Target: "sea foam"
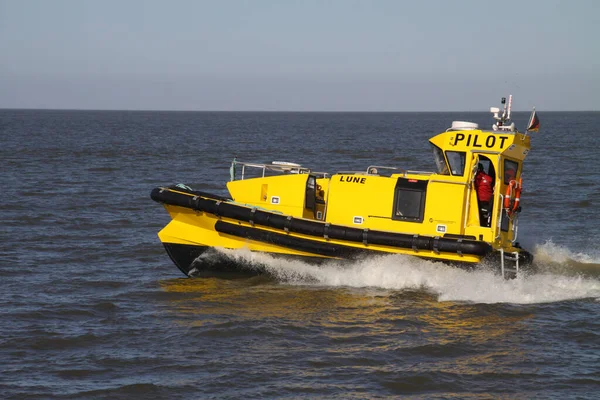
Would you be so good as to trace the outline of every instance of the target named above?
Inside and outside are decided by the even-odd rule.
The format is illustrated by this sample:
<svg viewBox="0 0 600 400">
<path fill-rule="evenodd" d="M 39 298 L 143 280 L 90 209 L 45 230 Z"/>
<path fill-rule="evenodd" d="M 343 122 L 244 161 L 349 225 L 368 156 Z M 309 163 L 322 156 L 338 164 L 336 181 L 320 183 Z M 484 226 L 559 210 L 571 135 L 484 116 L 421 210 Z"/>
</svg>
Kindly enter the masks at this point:
<svg viewBox="0 0 600 400">
<path fill-rule="evenodd" d="M 249 265 L 257 265 L 283 284 L 362 288 L 375 288 L 385 290 L 425 290 L 438 296 L 439 301 L 461 301 L 479 303 L 508 303 L 523 304 L 544 303 L 586 298 L 600 298 L 600 279 L 596 276 L 591 276 L 580 274 L 559 274 L 552 268 L 546 268 L 542 264 L 536 273 L 524 274 L 515 279 L 505 280 L 491 268 L 484 268 L 470 271 L 405 255 L 388 255 L 368 257 L 353 261 L 332 260 L 316 265 L 297 260 L 281 258 L 262 253 L 254 253 L 247 250 L 228 250 L 220 249 L 220 253 L 233 261 Z M 536 252 L 552 258 L 545 246 Z"/>
</svg>

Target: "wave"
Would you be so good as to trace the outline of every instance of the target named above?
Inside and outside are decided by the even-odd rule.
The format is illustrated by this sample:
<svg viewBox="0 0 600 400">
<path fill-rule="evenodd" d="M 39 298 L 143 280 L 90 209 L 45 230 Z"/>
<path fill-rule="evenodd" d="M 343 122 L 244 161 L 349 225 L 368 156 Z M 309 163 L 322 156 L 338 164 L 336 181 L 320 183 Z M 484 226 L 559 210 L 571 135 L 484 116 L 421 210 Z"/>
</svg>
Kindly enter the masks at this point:
<svg viewBox="0 0 600 400">
<path fill-rule="evenodd" d="M 551 239 L 544 243 L 536 246 L 534 249 L 534 257 L 536 266 L 539 271 L 547 272 L 562 275 L 568 275 L 573 276 L 578 275 L 582 275 L 590 277 L 600 277 L 600 253 L 591 254 L 580 252 L 574 252 L 566 247 L 555 244 Z"/>
<path fill-rule="evenodd" d="M 560 274 L 545 267 L 544 260 L 535 273 L 523 274 L 512 280 L 506 280 L 496 273 L 493 268 L 484 266 L 480 269 L 466 270 L 405 255 L 386 255 L 365 258 L 353 261 L 329 261 L 316 265 L 297 260 L 275 257 L 262 253 L 254 253 L 247 250 L 232 250 L 218 249 L 219 253 L 237 263 L 259 266 L 282 284 L 364 288 L 377 288 L 389 290 L 422 290 L 435 294 L 439 301 L 460 301 L 478 303 L 503 303 L 526 304 L 545 303 L 587 298 L 600 299 L 600 281 L 597 277 L 578 274 Z M 538 253 L 551 257 L 547 249 L 543 247 L 538 249 Z"/>
</svg>

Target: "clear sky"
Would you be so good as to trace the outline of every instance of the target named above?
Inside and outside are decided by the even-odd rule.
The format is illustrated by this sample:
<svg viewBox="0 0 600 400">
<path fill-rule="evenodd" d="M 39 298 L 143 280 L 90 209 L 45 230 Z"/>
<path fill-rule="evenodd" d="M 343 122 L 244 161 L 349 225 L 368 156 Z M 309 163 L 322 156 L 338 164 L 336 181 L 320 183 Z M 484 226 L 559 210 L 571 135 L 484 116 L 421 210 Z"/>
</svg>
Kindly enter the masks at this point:
<svg viewBox="0 0 600 400">
<path fill-rule="evenodd" d="M 499 98 L 513 93 L 515 110 L 527 110 L 534 106 L 539 110 L 600 110 L 600 0 L 411 0 L 159 0 L 0 0 L 0 108 L 138 109 L 165 110 L 420 111 L 484 111 L 499 104 Z"/>
</svg>

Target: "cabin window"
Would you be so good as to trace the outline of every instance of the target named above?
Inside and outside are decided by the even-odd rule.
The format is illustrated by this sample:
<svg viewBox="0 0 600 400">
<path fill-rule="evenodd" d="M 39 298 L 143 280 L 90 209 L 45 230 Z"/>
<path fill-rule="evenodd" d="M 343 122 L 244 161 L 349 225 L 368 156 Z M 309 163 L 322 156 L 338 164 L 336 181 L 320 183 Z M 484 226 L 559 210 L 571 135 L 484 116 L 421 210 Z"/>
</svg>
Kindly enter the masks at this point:
<svg viewBox="0 0 600 400">
<path fill-rule="evenodd" d="M 461 176 L 464 174 L 465 164 L 465 159 L 466 157 L 465 152 L 447 151 L 446 154 L 450 167 L 450 172 L 451 170 L 452 175 L 457 175 Z"/>
<path fill-rule="evenodd" d="M 424 217 L 425 200 L 428 181 L 424 181 L 413 179 L 399 178 L 395 188 L 394 205 L 392 217 L 393 220 L 400 220 L 414 222 L 422 222 Z"/>
<path fill-rule="evenodd" d="M 449 170 L 445 159 L 443 153 L 441 149 L 434 145 L 433 146 L 433 152 L 434 158 L 436 165 L 438 174 L 445 175 L 449 175 Z"/>
<path fill-rule="evenodd" d="M 305 208 L 314 211 L 315 209 L 316 189 L 316 180 L 315 176 L 309 175 L 307 180 L 305 198 Z"/>
<path fill-rule="evenodd" d="M 504 166 L 503 179 L 505 184 L 509 184 L 510 180 L 512 180 L 516 178 L 517 173 L 519 164 L 516 162 L 511 160 L 505 159 L 504 162 Z"/>
</svg>

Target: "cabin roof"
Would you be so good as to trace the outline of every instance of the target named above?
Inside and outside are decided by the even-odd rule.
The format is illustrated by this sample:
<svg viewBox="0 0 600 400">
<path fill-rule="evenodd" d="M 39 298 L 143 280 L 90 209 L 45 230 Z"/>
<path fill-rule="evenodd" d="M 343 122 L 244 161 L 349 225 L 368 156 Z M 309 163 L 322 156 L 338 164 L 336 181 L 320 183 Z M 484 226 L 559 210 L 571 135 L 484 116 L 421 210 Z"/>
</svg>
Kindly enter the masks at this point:
<svg viewBox="0 0 600 400">
<path fill-rule="evenodd" d="M 498 131 L 470 130 L 449 130 L 433 137 L 429 140 L 431 144 L 440 148 L 445 151 L 481 152 L 502 154 L 513 158 L 524 159 L 530 149 L 530 136 L 518 132 Z"/>
</svg>

